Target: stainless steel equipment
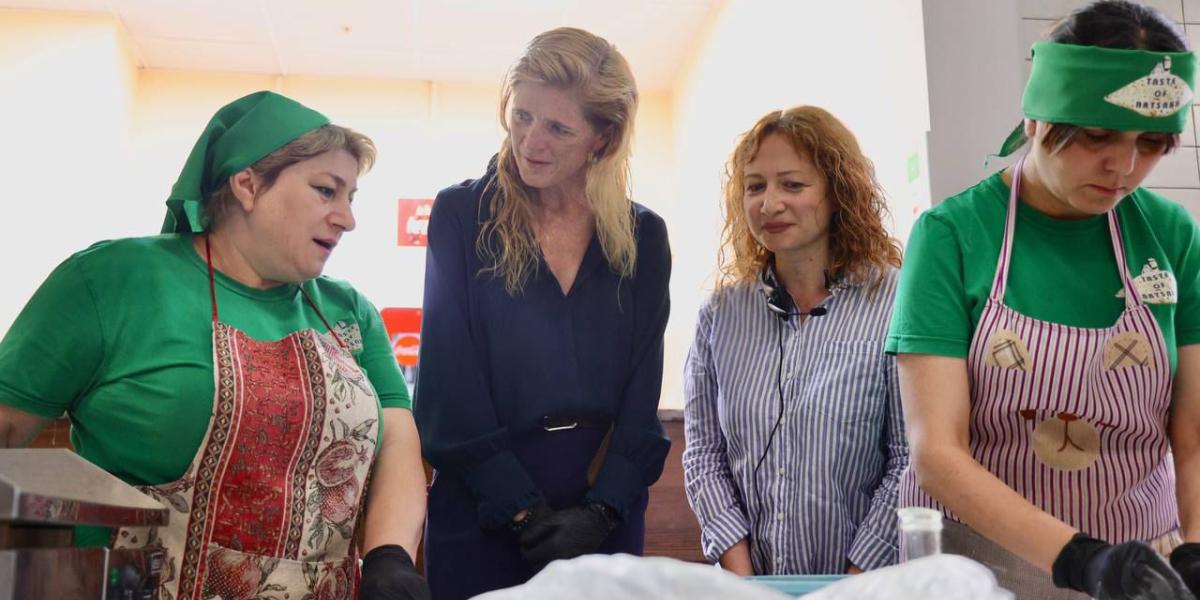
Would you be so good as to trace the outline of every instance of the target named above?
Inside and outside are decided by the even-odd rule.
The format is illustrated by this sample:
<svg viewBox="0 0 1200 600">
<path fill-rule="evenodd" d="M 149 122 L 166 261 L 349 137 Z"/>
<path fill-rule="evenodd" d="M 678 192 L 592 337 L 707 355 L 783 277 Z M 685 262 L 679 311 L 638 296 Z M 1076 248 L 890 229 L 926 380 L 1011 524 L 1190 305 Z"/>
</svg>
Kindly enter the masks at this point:
<svg viewBox="0 0 1200 600">
<path fill-rule="evenodd" d="M 158 600 L 158 583 L 165 557 L 160 550 L 115 550 L 104 548 L 76 548 L 72 546 L 74 525 L 92 525 L 108 527 L 135 526 L 162 526 L 167 524 L 169 511 L 161 504 L 68 450 L 62 449 L 2 449 L 0 453 L 0 600 Z"/>
</svg>

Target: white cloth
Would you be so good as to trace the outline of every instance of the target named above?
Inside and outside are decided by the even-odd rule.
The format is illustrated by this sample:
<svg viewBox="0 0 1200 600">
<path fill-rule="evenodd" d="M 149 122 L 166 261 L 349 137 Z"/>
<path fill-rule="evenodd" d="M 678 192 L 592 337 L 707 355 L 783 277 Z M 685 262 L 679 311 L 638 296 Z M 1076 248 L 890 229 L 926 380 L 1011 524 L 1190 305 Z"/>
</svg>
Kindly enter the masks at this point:
<svg viewBox="0 0 1200 600">
<path fill-rule="evenodd" d="M 940 554 L 850 577 L 805 596 L 803 600 L 925 600 L 929 599 L 948 600 L 1011 600 L 1014 596 L 998 586 L 996 578 L 988 568 L 979 563 L 958 555 Z"/>
<path fill-rule="evenodd" d="M 638 557 L 626 554 L 610 555 L 589 555 L 569 560 L 555 561 L 525 584 L 476 596 L 474 600 L 609 600 L 613 599 L 640 600 L 790 600 L 790 596 L 752 582 L 712 566 L 661 557 Z"/>
<path fill-rule="evenodd" d="M 611 555 L 590 555 L 570 560 L 555 561 L 525 584 L 476 596 L 474 600 L 609 600 L 615 598 L 635 600 L 790 600 L 790 596 L 715 567 L 660 557 L 637 557 L 626 554 Z M 995 576 L 985 566 L 961 556 L 944 554 L 929 557 L 847 578 L 806 596 L 802 600 L 1011 600 L 1014 596 L 998 586 Z"/>
</svg>

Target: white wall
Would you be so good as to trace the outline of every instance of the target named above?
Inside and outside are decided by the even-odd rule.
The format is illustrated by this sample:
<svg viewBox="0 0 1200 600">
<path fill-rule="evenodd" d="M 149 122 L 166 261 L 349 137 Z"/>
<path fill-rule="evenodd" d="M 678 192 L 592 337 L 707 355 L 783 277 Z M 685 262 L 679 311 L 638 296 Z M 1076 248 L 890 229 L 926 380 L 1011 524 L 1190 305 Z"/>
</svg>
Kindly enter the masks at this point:
<svg viewBox="0 0 1200 600">
<path fill-rule="evenodd" d="M 803 104 L 822 106 L 837 116 L 856 134 L 865 153 L 874 161 L 879 179 L 888 196 L 894 220 L 892 231 L 905 240 L 914 215 L 929 204 L 925 138 L 929 124 L 920 0 L 860 0 L 853 2 L 730 0 L 710 25 L 711 31 L 680 74 L 674 97 L 675 201 L 665 208 L 676 263 L 672 281 L 672 316 L 668 331 L 663 407 L 682 407 L 681 374 L 699 306 L 711 289 L 716 268 L 721 222 L 720 204 L 725 162 L 739 135 L 768 111 Z M 916 181 L 908 181 L 908 161 L 914 154 L 919 166 Z"/>
<path fill-rule="evenodd" d="M 130 211 L 125 201 L 131 188 L 127 156 L 133 93 L 137 75 L 124 40 L 115 23 L 107 18 L 0 9 L 0 115 L 4 116 L 3 134 L 0 138 L 0 168 L 4 174 L 5 235 L 0 236 L 0 250 L 5 285 L 0 297 L 0 333 L 5 331 L 43 278 L 65 257 L 97 240 L 139 233 L 140 211 Z"/>
<path fill-rule="evenodd" d="M 1017 0 L 924 0 L 925 57 L 928 76 L 930 127 L 928 141 L 932 197 L 935 203 L 958 193 L 1007 164 L 1010 160 L 992 159 L 985 170 L 984 162 L 987 156 L 998 151 L 1004 139 L 1022 119 L 1020 104 L 1024 81 L 1021 65 L 1022 50 L 1019 46 Z"/>
</svg>

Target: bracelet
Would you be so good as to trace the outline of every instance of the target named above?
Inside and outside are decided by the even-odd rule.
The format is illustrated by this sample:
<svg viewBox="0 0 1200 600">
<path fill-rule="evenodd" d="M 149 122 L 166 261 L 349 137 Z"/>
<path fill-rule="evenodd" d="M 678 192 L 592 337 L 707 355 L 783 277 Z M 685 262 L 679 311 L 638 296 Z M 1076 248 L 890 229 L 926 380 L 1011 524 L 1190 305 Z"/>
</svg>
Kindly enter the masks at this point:
<svg viewBox="0 0 1200 600">
<path fill-rule="evenodd" d="M 508 527 L 513 533 L 521 533 L 529 524 L 532 518 L 535 507 L 531 507 L 525 510 L 525 515 L 520 520 L 516 521 L 509 520 Z"/>
</svg>

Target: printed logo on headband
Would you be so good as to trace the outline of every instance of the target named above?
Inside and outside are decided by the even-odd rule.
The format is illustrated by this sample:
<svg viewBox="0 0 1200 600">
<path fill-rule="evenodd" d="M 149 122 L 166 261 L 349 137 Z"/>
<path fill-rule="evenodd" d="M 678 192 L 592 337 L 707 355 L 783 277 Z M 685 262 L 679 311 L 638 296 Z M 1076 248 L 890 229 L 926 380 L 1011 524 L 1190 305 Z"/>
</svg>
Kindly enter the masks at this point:
<svg viewBox="0 0 1200 600">
<path fill-rule="evenodd" d="M 1155 118 L 1173 115 L 1186 106 L 1192 98 L 1192 92 L 1186 81 L 1170 72 L 1171 58 L 1167 56 L 1153 68 L 1150 74 L 1139 78 L 1103 98 L 1109 103 L 1132 110 L 1143 116 Z"/>
</svg>

